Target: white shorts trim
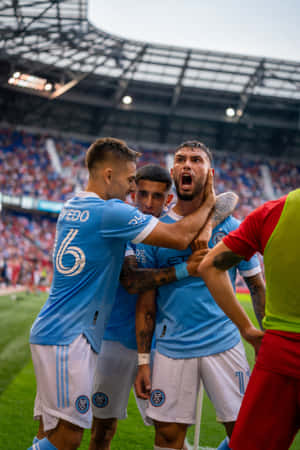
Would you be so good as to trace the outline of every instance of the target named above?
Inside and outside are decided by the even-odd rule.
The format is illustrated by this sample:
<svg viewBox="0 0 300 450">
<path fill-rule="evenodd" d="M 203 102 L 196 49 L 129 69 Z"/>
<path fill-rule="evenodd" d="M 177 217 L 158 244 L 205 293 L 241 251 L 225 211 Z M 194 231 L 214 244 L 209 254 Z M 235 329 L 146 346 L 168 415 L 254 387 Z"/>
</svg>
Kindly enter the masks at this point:
<svg viewBox="0 0 300 450">
<path fill-rule="evenodd" d="M 41 345 L 31 344 L 32 357 L 37 381 L 37 392 L 34 409 L 34 415 L 35 419 L 43 418 L 44 430 L 47 431 L 56 427 L 60 418 L 83 428 L 90 428 L 92 423 L 91 400 L 92 385 L 96 364 L 97 355 L 92 349 L 90 344 L 84 336 L 80 335 L 70 345 Z"/>
<path fill-rule="evenodd" d="M 231 422 L 236 420 L 244 393 L 250 376 L 249 366 L 245 354 L 243 345 L 240 341 L 236 346 L 229 350 L 218 354 L 204 357 L 185 359 L 174 359 L 165 356 L 156 351 L 152 377 L 152 394 L 146 414 L 152 419 L 164 422 L 195 424 L 197 395 L 201 378 L 205 389 L 216 410 L 217 420 L 221 422 Z"/>
</svg>

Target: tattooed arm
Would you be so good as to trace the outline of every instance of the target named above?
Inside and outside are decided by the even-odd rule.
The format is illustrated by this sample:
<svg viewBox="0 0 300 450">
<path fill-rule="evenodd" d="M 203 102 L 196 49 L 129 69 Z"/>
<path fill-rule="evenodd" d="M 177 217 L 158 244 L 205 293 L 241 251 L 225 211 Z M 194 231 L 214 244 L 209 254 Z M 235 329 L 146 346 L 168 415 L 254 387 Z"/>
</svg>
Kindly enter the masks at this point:
<svg viewBox="0 0 300 450">
<path fill-rule="evenodd" d="M 156 294 L 155 290 L 151 290 L 140 295 L 137 302 L 136 311 L 136 335 L 138 354 L 149 355 L 149 361 L 150 357 L 152 339 L 155 327 L 156 306 L 155 299 Z M 138 370 L 135 382 L 135 387 L 138 397 L 145 399 L 149 399 L 151 390 L 150 363 L 142 363 L 138 365 Z"/>
<path fill-rule="evenodd" d="M 254 348 L 257 353 L 262 339 L 263 333 L 255 328 L 248 317 L 245 311 L 240 304 L 235 295 L 227 270 L 242 260 L 242 257 L 234 253 L 221 241 L 209 252 L 200 265 L 199 270 L 203 279 L 215 300 L 220 307 L 225 313 L 236 325 L 239 329 L 242 335 Z"/>
<path fill-rule="evenodd" d="M 214 210 L 212 214 L 212 226 L 213 228 L 224 220 L 230 215 L 232 214 L 236 207 L 239 200 L 238 195 L 233 192 L 229 191 L 218 195 L 216 198 L 216 202 Z"/>
<path fill-rule="evenodd" d="M 243 277 L 249 289 L 254 310 L 256 317 L 261 329 L 263 329 L 262 320 L 265 314 L 265 284 L 261 272 L 251 277 Z"/>
<path fill-rule="evenodd" d="M 135 294 L 159 287 L 177 280 L 175 266 L 157 269 L 151 269 L 139 268 L 136 257 L 132 255 L 126 257 L 124 261 L 122 271 L 120 277 L 120 281 L 124 288 L 131 294 Z M 199 277 L 198 266 L 207 252 L 207 249 L 202 249 L 193 253 L 186 262 L 188 274 L 191 276 Z"/>
</svg>

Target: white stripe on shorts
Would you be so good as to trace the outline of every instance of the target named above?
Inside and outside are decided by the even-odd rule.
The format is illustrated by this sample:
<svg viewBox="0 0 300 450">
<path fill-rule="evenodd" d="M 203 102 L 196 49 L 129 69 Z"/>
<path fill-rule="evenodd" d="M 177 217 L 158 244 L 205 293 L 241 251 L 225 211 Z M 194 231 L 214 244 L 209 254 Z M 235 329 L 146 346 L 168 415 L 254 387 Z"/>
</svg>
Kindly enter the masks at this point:
<svg viewBox="0 0 300 450">
<path fill-rule="evenodd" d="M 56 373 L 57 395 L 57 407 L 60 408 L 60 407 L 64 408 L 70 406 L 69 399 L 69 391 L 68 368 L 68 359 L 69 345 L 63 345 L 57 346 L 56 353 Z"/>
</svg>

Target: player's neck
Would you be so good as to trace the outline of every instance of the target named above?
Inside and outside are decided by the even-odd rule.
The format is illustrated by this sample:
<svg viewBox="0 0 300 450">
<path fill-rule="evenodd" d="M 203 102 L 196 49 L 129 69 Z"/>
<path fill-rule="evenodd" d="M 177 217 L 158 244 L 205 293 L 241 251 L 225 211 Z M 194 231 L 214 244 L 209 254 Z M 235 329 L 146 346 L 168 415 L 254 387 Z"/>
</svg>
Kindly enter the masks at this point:
<svg viewBox="0 0 300 450">
<path fill-rule="evenodd" d="M 108 199 L 107 195 L 104 189 L 102 189 L 100 185 L 100 188 L 99 185 L 96 185 L 90 181 L 89 181 L 85 190 L 87 192 L 92 192 L 98 195 L 101 199 L 106 200 Z"/>
<path fill-rule="evenodd" d="M 182 200 L 178 198 L 176 204 L 173 208 L 173 211 L 177 214 L 181 216 L 185 216 L 191 214 L 201 206 L 204 200 L 202 193 L 201 194 L 190 201 L 184 200 Z"/>
</svg>

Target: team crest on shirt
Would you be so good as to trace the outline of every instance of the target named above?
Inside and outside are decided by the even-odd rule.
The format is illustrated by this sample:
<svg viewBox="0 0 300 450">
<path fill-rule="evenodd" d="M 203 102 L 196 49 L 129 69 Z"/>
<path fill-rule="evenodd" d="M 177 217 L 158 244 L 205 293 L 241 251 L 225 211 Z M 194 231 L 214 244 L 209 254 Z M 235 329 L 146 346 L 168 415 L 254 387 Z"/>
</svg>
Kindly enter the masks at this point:
<svg viewBox="0 0 300 450">
<path fill-rule="evenodd" d="M 90 402 L 88 397 L 84 395 L 80 395 L 76 400 L 75 405 L 77 410 L 80 414 L 84 414 L 87 412 L 88 412 L 90 406 Z"/>
<path fill-rule="evenodd" d="M 98 408 L 103 408 L 107 406 L 109 402 L 109 398 L 108 398 L 107 394 L 106 394 L 102 392 L 96 392 L 92 397 L 92 401 L 95 407 L 96 406 Z"/>
<path fill-rule="evenodd" d="M 223 230 L 220 230 L 216 232 L 212 235 L 211 240 L 214 247 L 218 242 L 219 242 L 227 235 Z"/>
<path fill-rule="evenodd" d="M 166 397 L 164 392 L 163 391 L 159 389 L 156 389 L 151 392 L 151 394 L 150 401 L 153 407 L 159 407 L 163 405 L 165 401 Z"/>
</svg>

